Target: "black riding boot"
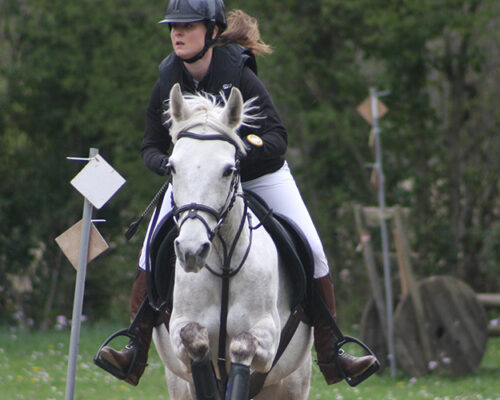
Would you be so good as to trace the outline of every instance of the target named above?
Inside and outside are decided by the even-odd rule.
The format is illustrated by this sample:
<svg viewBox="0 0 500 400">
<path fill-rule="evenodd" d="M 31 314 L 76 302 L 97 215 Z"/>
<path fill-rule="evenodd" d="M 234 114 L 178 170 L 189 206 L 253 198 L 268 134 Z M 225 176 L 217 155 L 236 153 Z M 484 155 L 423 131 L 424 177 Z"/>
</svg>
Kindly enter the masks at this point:
<svg viewBox="0 0 500 400">
<path fill-rule="evenodd" d="M 140 310 L 139 320 L 132 325 L 131 333 L 133 337 L 124 349 L 120 351 L 115 350 L 109 346 L 104 346 L 97 356 L 124 373 L 131 367 L 131 363 L 135 361 L 135 365 L 124 381 L 134 386 L 138 384 L 147 364 L 148 353 L 152 336 L 152 330 L 156 319 L 157 313 L 147 302 L 143 302 L 147 295 L 146 272 L 143 270 L 139 270 L 132 288 L 131 303 L 131 320 L 133 321 Z"/>
<path fill-rule="evenodd" d="M 321 314 L 320 311 L 314 317 L 314 341 L 318 359 L 318 364 L 320 369 L 323 374 L 328 385 L 336 383 L 344 379 L 342 372 L 338 368 L 335 360 L 336 354 L 336 336 L 331 327 Z M 377 361 L 375 357 L 370 355 L 359 357 L 354 357 L 340 350 L 338 355 L 341 367 L 346 375 L 350 377 L 355 377 L 361 375 L 366 371 Z M 326 305 L 333 319 L 336 319 L 336 310 L 333 285 L 328 275 L 314 280 L 317 292 L 321 297 Z"/>
</svg>

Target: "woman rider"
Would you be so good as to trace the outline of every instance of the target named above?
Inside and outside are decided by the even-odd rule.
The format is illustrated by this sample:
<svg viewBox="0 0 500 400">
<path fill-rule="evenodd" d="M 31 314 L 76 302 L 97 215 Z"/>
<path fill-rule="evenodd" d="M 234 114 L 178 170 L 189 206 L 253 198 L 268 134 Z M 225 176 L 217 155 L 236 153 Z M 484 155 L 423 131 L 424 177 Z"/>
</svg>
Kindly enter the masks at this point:
<svg viewBox="0 0 500 400">
<path fill-rule="evenodd" d="M 246 137 L 250 132 L 262 138 L 263 146 L 253 148 L 241 162 L 241 176 L 243 188 L 254 192 L 265 200 L 271 209 L 288 217 L 301 228 L 310 245 L 314 260 L 314 281 L 316 289 L 327 305 L 333 319 L 336 315 L 333 287 L 329 274 L 329 268 L 321 241 L 289 169 L 284 157 L 287 146 L 287 133 L 264 85 L 256 76 L 255 54 L 271 52 L 269 47 L 261 41 L 256 21 L 241 11 L 232 11 L 226 18 L 223 0 L 170 0 L 165 17 L 160 23 L 169 25 L 173 52 L 159 66 L 159 79 L 153 87 L 147 110 L 147 118 L 142 150 L 142 156 L 147 168 L 160 175 L 167 175 L 168 153 L 171 144 L 168 127 L 162 123 L 162 114 L 171 88 L 176 82 L 180 83 L 183 93 L 207 92 L 218 96 L 221 91 L 228 95 L 232 86 L 239 87 L 245 101 L 254 98 L 260 114 L 266 117 L 259 120 L 259 127 L 241 127 L 239 133 L 241 137 Z M 121 371 L 133 370 L 124 381 L 137 386 L 146 364 L 156 313 L 145 300 L 146 294 L 145 251 L 143 247 L 136 278 L 133 285 L 131 300 L 131 317 L 133 321 L 144 301 L 141 313 L 132 329 L 135 338 L 121 351 L 117 351 L 108 346 L 103 348 L 97 356 Z M 314 338 L 319 366 L 329 385 L 344 379 L 335 362 L 335 337 L 329 324 L 322 315 L 313 316 Z M 376 360 L 373 356 L 354 357 L 342 352 L 338 356 L 344 372 L 351 377 L 359 376 L 374 364 Z M 160 210 L 159 220 L 171 210 L 170 201 L 164 201 Z"/>
</svg>

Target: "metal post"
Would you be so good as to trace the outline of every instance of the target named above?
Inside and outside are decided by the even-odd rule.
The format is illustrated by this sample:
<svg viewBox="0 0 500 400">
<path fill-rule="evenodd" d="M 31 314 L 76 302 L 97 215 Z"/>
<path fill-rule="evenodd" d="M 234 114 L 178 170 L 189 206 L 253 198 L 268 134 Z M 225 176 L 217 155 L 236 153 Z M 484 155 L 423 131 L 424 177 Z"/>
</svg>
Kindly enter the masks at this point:
<svg viewBox="0 0 500 400">
<path fill-rule="evenodd" d="M 85 197 L 84 199 L 81 236 L 77 274 L 75 288 L 71 332 L 66 388 L 66 393 L 65 400 L 73 400 L 75 383 L 77 358 L 79 345 L 81 321 L 85 284 L 86 272 L 87 266 L 93 207 Z M 98 154 L 98 149 L 91 148 L 89 153 L 90 160 Z"/>
<path fill-rule="evenodd" d="M 373 122 L 373 131 L 375 139 L 376 163 L 378 186 L 378 196 L 381 220 L 380 222 L 382 239 L 383 261 L 384 277 L 386 300 L 387 322 L 387 338 L 389 353 L 388 357 L 390 361 L 391 371 L 391 375 L 395 377 L 396 369 L 396 364 L 394 347 L 393 332 L 392 292 L 390 266 L 389 257 L 388 238 L 386 222 L 386 213 L 385 196 L 383 176 L 380 130 L 378 126 L 378 96 L 375 88 L 370 88 L 371 107 Z"/>
</svg>

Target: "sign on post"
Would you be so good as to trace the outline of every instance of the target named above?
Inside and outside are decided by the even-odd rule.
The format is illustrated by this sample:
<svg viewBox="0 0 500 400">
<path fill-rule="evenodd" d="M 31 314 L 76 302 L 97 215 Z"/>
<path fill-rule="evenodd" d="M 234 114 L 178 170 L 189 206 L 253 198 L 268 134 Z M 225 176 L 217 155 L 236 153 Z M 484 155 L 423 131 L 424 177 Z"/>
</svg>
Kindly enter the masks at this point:
<svg viewBox="0 0 500 400">
<path fill-rule="evenodd" d="M 371 125 L 375 124 L 374 123 L 374 115 L 372 107 L 372 101 L 371 97 L 369 97 L 359 105 L 357 109 L 358 113 Z M 376 105 L 376 113 L 378 119 L 382 118 L 388 111 L 387 107 L 377 98 L 375 99 Z"/>
<path fill-rule="evenodd" d="M 79 246 L 82 230 L 83 221 L 81 220 L 55 239 L 56 242 L 75 269 L 78 270 L 79 252 Z M 109 248 L 107 243 L 102 236 L 93 223 L 91 225 L 90 238 L 87 263 L 89 263 Z"/>
<path fill-rule="evenodd" d="M 58 237 L 56 241 L 63 252 L 77 270 L 73 308 L 66 386 L 65 400 L 73 400 L 76 374 L 76 366 L 80 333 L 87 263 L 106 250 L 108 246 L 98 231 L 92 223 L 92 217 L 93 207 L 100 209 L 123 185 L 125 181 L 98 153 L 98 149 L 91 148 L 89 152 L 89 158 L 79 158 L 67 157 L 71 160 L 87 161 L 87 164 L 70 183 L 84 196 L 83 219 Z"/>
<path fill-rule="evenodd" d="M 386 209 L 381 149 L 380 130 L 378 123 L 379 119 L 387 113 L 388 108 L 377 98 L 389 93 L 377 93 L 376 88 L 370 88 L 370 96 L 358 106 L 357 111 L 372 127 L 370 134 L 369 142 L 370 148 L 374 147 L 376 160 L 372 167 L 371 183 L 378 189 L 378 199 L 380 211 L 380 222 L 382 241 L 383 262 L 384 270 L 384 282 L 386 298 L 387 328 L 387 339 L 389 351 L 389 357 L 391 368 L 391 375 L 395 377 L 396 369 L 393 333 L 393 321 L 391 275 L 390 271 L 389 254 L 388 237 L 385 214 Z"/>
<path fill-rule="evenodd" d="M 96 209 L 100 209 L 121 187 L 125 183 L 125 179 L 118 174 L 106 161 L 103 157 L 98 154 L 94 157 L 92 157 L 84 169 L 72 179 L 71 183 Z"/>
</svg>

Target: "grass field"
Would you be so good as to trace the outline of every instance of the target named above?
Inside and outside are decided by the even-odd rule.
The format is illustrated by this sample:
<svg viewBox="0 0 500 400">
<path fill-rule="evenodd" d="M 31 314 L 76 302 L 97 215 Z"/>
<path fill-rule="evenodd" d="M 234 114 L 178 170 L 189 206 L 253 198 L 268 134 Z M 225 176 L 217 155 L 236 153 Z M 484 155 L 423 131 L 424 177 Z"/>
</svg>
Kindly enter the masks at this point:
<svg viewBox="0 0 500 400">
<path fill-rule="evenodd" d="M 387 372 L 372 377 L 353 389 L 343 382 L 330 387 L 325 384 L 316 366 L 314 366 L 310 399 L 360 400 L 391 399 L 473 400 L 500 400 L 500 338 L 489 339 L 485 355 L 477 373 L 464 377 L 454 377 L 439 375 L 432 375 L 421 378 L 414 378 L 401 374 L 393 378 Z M 68 347 L 70 334 L 69 329 L 44 333 L 22 332 L 4 329 L 0 333 L 0 400 L 27 399 L 65 399 Z M 93 326 L 83 326 L 82 330 L 74 398 L 78 400 L 119 400 L 168 399 L 162 366 L 154 350 L 151 352 L 150 363 L 140 384 L 135 388 L 112 377 L 94 365 L 92 360 L 96 350 L 104 339 L 118 328 L 114 326 L 101 324 Z"/>
</svg>

